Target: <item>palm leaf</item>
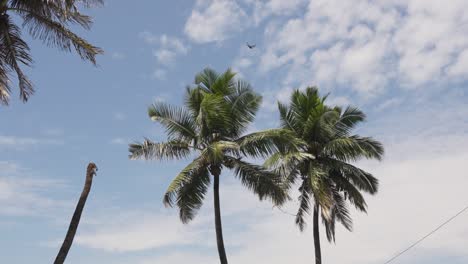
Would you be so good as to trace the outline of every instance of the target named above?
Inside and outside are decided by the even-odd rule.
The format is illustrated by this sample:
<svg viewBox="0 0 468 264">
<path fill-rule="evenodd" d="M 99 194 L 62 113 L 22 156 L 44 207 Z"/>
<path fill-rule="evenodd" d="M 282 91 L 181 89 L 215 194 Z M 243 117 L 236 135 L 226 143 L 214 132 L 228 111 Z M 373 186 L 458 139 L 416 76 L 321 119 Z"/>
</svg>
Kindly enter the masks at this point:
<svg viewBox="0 0 468 264">
<path fill-rule="evenodd" d="M 280 176 L 268 170 L 261 166 L 251 164 L 235 158 L 230 157 L 226 157 L 226 164 L 228 168 L 233 168 L 235 172 L 237 177 L 241 180 L 242 184 L 257 195 L 260 200 L 269 199 L 276 205 L 281 205 L 289 198 L 285 190 L 282 188 Z"/>
<path fill-rule="evenodd" d="M 179 159 L 187 157 L 190 153 L 190 149 L 188 144 L 186 142 L 174 140 L 167 142 L 160 143 L 156 143 L 147 139 L 142 143 L 135 143 L 129 145 L 129 150 L 130 154 L 129 158 L 133 160 L 140 159 L 150 160 L 151 159 L 157 159 L 161 160 L 166 159 Z"/>
</svg>

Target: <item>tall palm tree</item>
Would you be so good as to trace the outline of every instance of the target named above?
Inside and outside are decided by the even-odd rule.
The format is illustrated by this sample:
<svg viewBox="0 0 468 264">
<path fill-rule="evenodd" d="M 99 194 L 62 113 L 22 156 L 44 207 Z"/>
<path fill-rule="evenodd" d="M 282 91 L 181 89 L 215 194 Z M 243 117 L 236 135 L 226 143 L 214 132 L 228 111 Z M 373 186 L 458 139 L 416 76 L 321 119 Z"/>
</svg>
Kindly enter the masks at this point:
<svg viewBox="0 0 468 264">
<path fill-rule="evenodd" d="M 79 3 L 83 6 L 88 7 L 94 4 L 102 4 L 102 0 L 0 0 L 0 104 L 8 104 L 11 92 L 11 74 L 16 75 L 21 99 L 26 102 L 30 96 L 34 93 L 34 88 L 32 83 L 22 70 L 22 66 L 31 66 L 33 62 L 30 52 L 30 47 L 23 39 L 21 35 L 23 29 L 27 30 L 32 37 L 40 40 L 47 45 L 55 47 L 65 51 L 75 50 L 81 58 L 96 64 L 95 56 L 103 52 L 100 48 L 94 46 L 70 30 L 69 27 L 72 23 L 86 29 L 90 29 L 92 22 L 92 18 L 81 13 L 78 8 Z M 19 19 L 22 20 L 21 30 L 15 23 Z"/>
<path fill-rule="evenodd" d="M 89 163 L 87 167 L 86 177 L 84 187 L 71 220 L 66 236 L 54 262 L 54 264 L 63 264 L 72 245 L 81 217 L 87 198 L 91 189 L 93 177 L 96 175 L 97 167 L 94 163 Z"/>
<path fill-rule="evenodd" d="M 265 163 L 266 167 L 274 168 L 284 175 L 288 189 L 298 180 L 300 194 L 299 199 L 299 207 L 295 221 L 302 232 L 306 226 L 305 217 L 313 209 L 313 228 L 316 263 L 321 264 L 321 254 L 319 230 L 319 219 L 321 213 L 328 241 L 335 241 L 335 224 L 337 220 L 348 230 L 352 231 L 352 220 L 349 213 L 348 202 L 355 206 L 358 210 L 366 212 L 367 206 L 361 192 L 375 194 L 378 189 L 378 180 L 371 174 L 351 164 L 353 162 L 363 158 L 381 160 L 384 152 L 382 144 L 371 138 L 352 134 L 353 129 L 360 123 L 365 121 L 365 114 L 357 108 L 349 106 L 344 109 L 337 107 L 330 107 L 325 104 L 326 97 L 320 97 L 317 88 L 309 87 L 304 91 L 297 90 L 292 93 L 289 105 L 278 103 L 282 128 L 290 130 L 307 145 L 299 151 L 294 152 L 273 154 Z"/>
<path fill-rule="evenodd" d="M 219 184 L 221 172 L 225 168 L 234 170 L 236 176 L 242 184 L 257 195 L 261 200 L 270 199 L 274 204 L 281 205 L 288 197 L 282 188 L 280 176 L 267 170 L 261 166 L 255 165 L 243 160 L 244 156 L 255 157 L 265 157 L 278 151 L 284 152 L 298 144 L 291 132 L 283 129 L 274 129 L 243 135 L 249 125 L 253 120 L 261 101 L 261 97 L 252 91 L 251 87 L 247 82 L 235 79 L 235 73 L 229 70 L 220 74 L 208 68 L 195 76 L 195 86 L 187 88 L 185 99 L 185 107 L 175 107 L 159 102 L 150 107 L 148 112 L 151 119 L 160 123 L 165 127 L 168 135 L 168 142 L 156 143 L 146 139 L 143 143 L 131 144 L 129 148 L 131 159 L 177 159 L 186 158 L 195 152 L 197 157 L 179 173 L 169 186 L 164 196 L 163 202 L 167 206 L 177 205 L 181 222 L 186 223 L 193 219 L 202 204 L 211 181 L 213 181 L 215 228 L 220 263 L 224 264 L 228 263 L 223 240 L 219 191 Z"/>
</svg>

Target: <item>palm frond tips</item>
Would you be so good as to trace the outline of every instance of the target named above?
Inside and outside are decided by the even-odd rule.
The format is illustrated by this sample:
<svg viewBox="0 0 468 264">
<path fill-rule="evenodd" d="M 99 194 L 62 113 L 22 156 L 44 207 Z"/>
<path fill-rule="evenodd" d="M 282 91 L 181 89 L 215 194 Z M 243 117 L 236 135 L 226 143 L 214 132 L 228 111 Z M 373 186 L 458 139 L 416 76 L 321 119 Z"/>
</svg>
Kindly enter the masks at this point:
<svg viewBox="0 0 468 264">
<path fill-rule="evenodd" d="M 275 205 L 280 205 L 284 203 L 288 198 L 286 191 L 282 188 L 280 176 L 272 172 L 267 170 L 260 166 L 254 165 L 243 161 L 239 159 L 232 158 L 228 158 L 229 165 L 233 167 L 236 174 L 244 185 L 258 196 L 260 200 L 267 198 L 272 200 Z"/>
<path fill-rule="evenodd" d="M 30 49 L 26 42 L 21 37 L 21 33 L 19 29 L 12 21 L 8 15 L 5 15 L 0 18 L 0 41 L 2 49 L 0 54 L 2 62 L 1 66 L 3 66 L 2 72 L 12 71 L 15 72 L 18 78 L 18 84 L 20 91 L 20 96 L 23 101 L 27 101 L 30 95 L 34 93 L 33 85 L 21 69 L 20 64 L 27 66 L 30 66 L 33 61 L 30 55 Z M 2 97 L 4 101 L 8 99 L 9 89 L 5 85 L 2 93 Z M 2 74 L 3 79 L 2 83 L 8 82 L 6 74 Z"/>
</svg>

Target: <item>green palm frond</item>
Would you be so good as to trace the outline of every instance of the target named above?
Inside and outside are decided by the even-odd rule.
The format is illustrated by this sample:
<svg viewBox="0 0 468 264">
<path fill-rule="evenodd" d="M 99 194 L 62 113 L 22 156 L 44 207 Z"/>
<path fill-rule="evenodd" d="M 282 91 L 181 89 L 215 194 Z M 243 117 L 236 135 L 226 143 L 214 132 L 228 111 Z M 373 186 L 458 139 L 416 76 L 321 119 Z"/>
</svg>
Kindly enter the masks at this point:
<svg viewBox="0 0 468 264">
<path fill-rule="evenodd" d="M 322 215 L 323 215 L 322 219 L 325 226 L 327 238 L 329 242 L 335 242 L 335 222 L 337 221 L 341 223 L 348 231 L 352 231 L 352 219 L 348 207 L 344 198 L 337 190 L 332 190 L 334 203 L 329 212 L 330 217 L 328 220 L 324 215 L 324 211 L 322 208 Z"/>
<path fill-rule="evenodd" d="M 227 100 L 230 104 L 231 112 L 231 119 L 234 124 L 232 132 L 233 136 L 239 136 L 246 130 L 248 125 L 253 121 L 256 114 L 261 104 L 262 98 L 259 94 L 254 93 L 249 83 L 245 81 L 241 80 L 237 80 L 235 85 L 234 90 L 231 94 L 227 96 Z"/>
<path fill-rule="evenodd" d="M 230 95 L 235 91 L 235 87 L 236 83 L 234 79 L 234 78 L 236 74 L 230 69 L 228 69 L 228 70 L 219 75 L 215 80 L 210 86 L 210 90 L 214 93 L 225 96 L 229 96 Z"/>
<path fill-rule="evenodd" d="M 35 93 L 31 82 L 23 72 L 20 67 L 20 63 L 26 66 L 30 66 L 32 62 L 32 59 L 30 55 L 30 49 L 26 42 L 22 39 L 20 30 L 12 21 L 8 15 L 3 15 L 0 19 L 0 39 L 2 50 L 0 53 L 2 62 L 2 66 L 7 67 L 7 71 L 4 67 L 3 72 L 14 71 L 18 78 L 18 84 L 20 91 L 20 97 L 26 102 L 31 94 Z M 10 91 L 7 89 L 3 89 L 3 94 Z M 9 97 L 1 96 L 5 99 Z"/>
<path fill-rule="evenodd" d="M 203 155 L 207 156 L 211 164 L 221 164 L 225 158 L 226 154 L 230 155 L 239 156 L 240 152 L 239 151 L 240 148 L 238 144 L 234 142 L 226 141 L 217 141 L 207 146 L 203 153 L 205 153 Z"/>
<path fill-rule="evenodd" d="M 278 152 L 283 153 L 290 151 L 296 151 L 300 148 L 305 144 L 300 138 L 295 137 L 294 133 L 286 129 L 269 129 L 258 132 L 251 133 L 240 138 L 237 141 L 243 154 L 247 156 L 256 157 L 267 157 L 273 154 Z"/>
<path fill-rule="evenodd" d="M 374 159 L 381 160 L 384 153 L 383 147 L 381 143 L 371 138 L 367 137 L 352 136 L 348 137 L 337 138 L 330 141 L 325 144 L 322 151 L 322 155 L 329 157 L 335 157 L 340 160 L 345 161 L 356 161 L 361 158 Z"/>
<path fill-rule="evenodd" d="M 379 185 L 378 180 L 372 174 L 367 172 L 348 163 L 339 160 L 333 159 L 323 159 L 324 164 L 330 169 L 339 171 L 343 176 L 346 179 L 360 190 L 364 191 L 370 194 L 374 194 L 377 193 Z"/>
<path fill-rule="evenodd" d="M 298 212 L 296 215 L 295 222 L 298 226 L 300 230 L 300 231 L 304 231 L 306 224 L 305 218 L 308 213 L 309 215 L 310 209 L 310 182 L 308 181 L 303 181 L 300 187 L 299 188 L 300 193 L 299 200 L 299 207 Z"/>
<path fill-rule="evenodd" d="M 337 189 L 344 194 L 345 198 L 345 200 L 349 200 L 351 204 L 352 204 L 356 207 L 355 208 L 362 212 L 366 212 L 367 210 L 367 204 L 363 196 L 360 191 L 355 186 L 355 185 L 342 175 L 342 173 L 338 171 L 333 171 L 331 174 Z"/>
<path fill-rule="evenodd" d="M 253 192 L 258 196 L 260 200 L 269 199 L 276 205 L 281 205 L 289 198 L 285 190 L 282 188 L 280 176 L 268 170 L 261 166 L 251 164 L 240 159 L 230 157 L 226 157 L 226 161 L 228 168 L 233 168 L 237 176 L 241 181 L 243 185 Z"/>
<path fill-rule="evenodd" d="M 148 114 L 152 121 L 156 121 L 163 125 L 166 129 L 167 134 L 170 138 L 181 139 L 188 141 L 195 140 L 197 137 L 196 126 L 195 122 L 189 112 L 182 108 L 178 108 L 167 104 L 162 102 L 157 102 L 148 108 Z"/>
<path fill-rule="evenodd" d="M 157 159 L 161 160 L 166 159 L 179 159 L 187 157 L 190 153 L 190 146 L 186 142 L 174 140 L 166 142 L 160 143 L 156 143 L 147 139 L 142 143 L 135 143 L 129 145 L 130 159 L 134 160 L 139 159 L 143 159 L 148 160 L 153 159 Z"/>
<path fill-rule="evenodd" d="M 34 12 L 22 13 L 24 12 L 19 12 L 23 17 L 23 27 L 29 28 L 29 32 L 33 38 L 37 38 L 43 41 L 46 45 L 56 47 L 62 50 L 70 52 L 73 47 L 80 57 L 93 63 L 96 64 L 96 56 L 103 53 L 103 50 L 91 44 L 68 29 L 61 23 L 48 18 Z M 87 23 L 85 17 L 73 16 L 78 23 L 86 25 Z"/>
<path fill-rule="evenodd" d="M 202 72 L 198 73 L 195 77 L 195 84 L 199 86 L 208 92 L 213 93 L 212 89 L 211 91 L 211 86 L 215 83 L 219 76 L 219 74 L 215 71 L 209 68 L 205 68 Z"/>
<path fill-rule="evenodd" d="M 22 66 L 30 67 L 32 63 L 29 46 L 21 37 L 21 31 L 10 17 L 10 15 L 18 15 L 23 21 L 23 28 L 27 29 L 32 37 L 43 41 L 46 45 L 55 47 L 65 51 L 71 51 L 73 48 L 81 58 L 96 64 L 96 56 L 104 51 L 91 44 L 70 30 L 69 25 L 74 24 L 86 29 L 90 29 L 92 22 L 92 18 L 79 12 L 78 6 L 88 7 L 94 4 L 101 4 L 102 0 L 38 0 L 34 1 L 30 0 L 12 0 L 3 2 L 2 8 L 3 12 L 0 18 L 0 46 L 1 50 L 0 55 L 0 103 L 8 104 L 11 90 L 8 74 L 13 73 L 17 75 L 21 101 L 26 102 L 34 92 L 34 86 L 22 70 Z"/>
<path fill-rule="evenodd" d="M 179 215 L 182 222 L 187 223 L 195 217 L 196 213 L 200 208 L 203 202 L 204 197 L 208 189 L 210 182 L 210 176 L 205 161 L 199 157 L 183 169 L 172 182 L 165 193 L 163 201 L 165 205 L 172 207 L 175 203 L 179 209 Z"/>
<path fill-rule="evenodd" d="M 336 121 L 334 125 L 338 137 L 348 136 L 349 134 L 356 126 L 358 124 L 365 121 L 366 117 L 366 116 L 361 110 L 356 107 L 348 106 Z"/>
</svg>

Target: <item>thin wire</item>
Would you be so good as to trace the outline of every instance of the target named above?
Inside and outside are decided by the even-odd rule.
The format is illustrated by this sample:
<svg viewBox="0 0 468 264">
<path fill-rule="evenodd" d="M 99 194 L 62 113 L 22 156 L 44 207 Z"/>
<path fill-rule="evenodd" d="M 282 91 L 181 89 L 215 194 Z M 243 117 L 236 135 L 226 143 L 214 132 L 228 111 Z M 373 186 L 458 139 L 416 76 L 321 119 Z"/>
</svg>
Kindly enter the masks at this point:
<svg viewBox="0 0 468 264">
<path fill-rule="evenodd" d="M 430 236 L 439 230 L 447 224 L 463 213 L 467 210 L 468 210 L 468 206 L 466 206 L 466 207 L 450 218 L 436 228 L 420 239 L 411 245 L 407 248 L 396 255 L 390 259 L 386 262 L 383 264 L 387 264 L 391 262 L 405 253 Z"/>
</svg>

